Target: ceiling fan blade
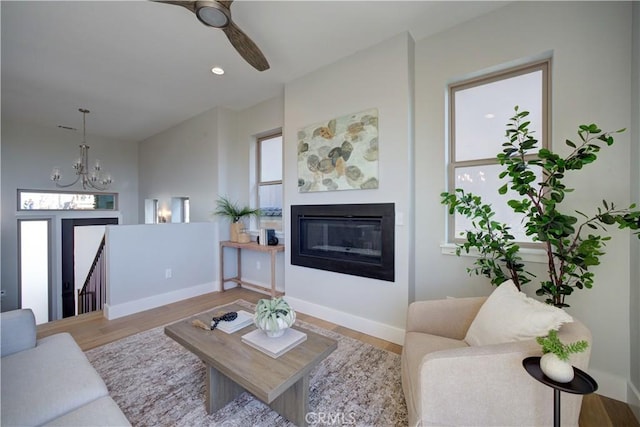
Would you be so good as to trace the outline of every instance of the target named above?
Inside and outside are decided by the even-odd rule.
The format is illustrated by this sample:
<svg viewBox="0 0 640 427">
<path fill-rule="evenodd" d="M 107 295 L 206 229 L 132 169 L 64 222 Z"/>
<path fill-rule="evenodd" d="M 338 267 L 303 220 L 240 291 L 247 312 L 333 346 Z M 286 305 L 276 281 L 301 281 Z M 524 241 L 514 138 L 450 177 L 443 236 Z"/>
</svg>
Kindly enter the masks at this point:
<svg viewBox="0 0 640 427">
<path fill-rule="evenodd" d="M 168 4 L 181 6 L 186 8 L 195 14 L 196 10 L 196 5 L 195 1 L 181 1 L 161 0 L 151 0 L 151 1 L 155 2 Z"/>
<path fill-rule="evenodd" d="M 268 61 L 257 46 L 240 28 L 235 25 L 233 21 L 230 21 L 229 25 L 223 28 L 222 29 L 227 36 L 231 43 L 241 56 L 251 65 L 259 71 L 264 71 L 270 68 Z"/>
<path fill-rule="evenodd" d="M 231 5 L 233 2 L 233 0 L 216 0 L 217 2 L 228 9 L 230 9 Z"/>
<path fill-rule="evenodd" d="M 173 1 L 175 0 L 151 0 L 155 2 L 181 6 L 186 8 L 198 16 L 199 20 L 206 25 L 223 30 L 233 46 L 244 59 L 251 65 L 259 71 L 265 71 L 271 67 L 265 57 L 257 46 L 231 19 L 230 7 L 234 0 Z M 217 13 L 201 15 L 205 10 Z"/>
</svg>

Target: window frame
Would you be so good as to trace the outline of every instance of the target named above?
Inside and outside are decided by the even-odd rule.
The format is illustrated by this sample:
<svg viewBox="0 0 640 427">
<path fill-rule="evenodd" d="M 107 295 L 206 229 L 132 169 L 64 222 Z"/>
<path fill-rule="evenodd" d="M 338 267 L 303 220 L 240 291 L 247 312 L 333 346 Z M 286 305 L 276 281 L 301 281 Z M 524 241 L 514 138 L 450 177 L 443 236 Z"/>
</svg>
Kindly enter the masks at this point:
<svg viewBox="0 0 640 427">
<path fill-rule="evenodd" d="M 447 170 L 447 191 L 451 193 L 455 192 L 456 186 L 456 172 L 457 168 L 480 166 L 492 166 L 500 164 L 496 156 L 491 158 L 456 161 L 456 137 L 455 133 L 456 123 L 455 119 L 456 97 L 456 92 L 539 71 L 542 71 L 542 108 L 541 115 L 542 119 L 541 130 L 538 140 L 542 148 L 549 148 L 551 131 L 551 58 L 544 59 L 505 69 L 449 84 L 447 90 L 449 103 L 448 114 L 448 147 Z M 466 242 L 465 238 L 456 236 L 456 214 L 447 214 L 447 242 L 458 244 Z M 523 241 L 516 241 L 521 247 L 538 248 L 543 244 L 539 242 Z M 529 154 L 524 158 L 529 160 L 537 158 L 536 154 Z"/>
<path fill-rule="evenodd" d="M 278 137 L 280 137 L 282 142 L 281 156 L 284 156 L 284 138 L 282 129 L 280 129 L 260 136 L 256 138 L 256 194 L 255 192 L 256 207 L 260 209 L 260 192 L 261 188 L 274 185 L 280 185 L 284 193 L 283 181 L 282 177 L 284 173 L 282 169 L 280 174 L 281 180 L 262 181 L 262 142 Z M 281 233 L 284 231 L 283 215 L 284 210 L 284 206 L 282 206 L 281 219 L 281 225 L 279 230 L 277 229 L 274 231 Z M 261 216 L 256 217 L 256 224 L 258 229 L 263 228 L 261 225 Z M 282 164 L 284 168 L 284 160 Z"/>
</svg>

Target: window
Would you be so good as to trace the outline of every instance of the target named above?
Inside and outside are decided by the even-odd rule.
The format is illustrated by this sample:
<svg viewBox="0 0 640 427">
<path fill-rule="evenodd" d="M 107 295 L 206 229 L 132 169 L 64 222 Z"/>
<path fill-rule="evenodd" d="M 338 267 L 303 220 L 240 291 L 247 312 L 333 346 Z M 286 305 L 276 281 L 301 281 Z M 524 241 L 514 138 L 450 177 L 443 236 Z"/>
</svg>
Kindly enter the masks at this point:
<svg viewBox="0 0 640 427">
<path fill-rule="evenodd" d="M 188 197 L 172 197 L 171 202 L 171 223 L 190 223 L 190 202 Z"/>
<path fill-rule="evenodd" d="M 145 199 L 145 224 L 154 224 L 158 222 L 158 199 Z"/>
<path fill-rule="evenodd" d="M 514 107 L 518 106 L 521 111 L 529 111 L 530 128 L 538 140 L 538 148 L 548 147 L 548 114 L 550 102 L 549 90 L 550 86 L 550 60 L 539 62 L 470 80 L 449 85 L 450 113 L 449 134 L 450 144 L 448 168 L 448 191 L 453 192 L 457 188 L 461 188 L 468 192 L 481 196 L 484 203 L 491 204 L 496 214 L 495 220 L 511 225 L 516 240 L 527 243 L 532 241 L 525 234 L 520 215 L 514 213 L 506 203 L 514 194 L 498 195 L 498 188 L 505 183 L 497 176 L 504 169 L 497 160 L 497 154 L 502 153 L 502 144 L 506 141 L 505 132 L 508 121 L 514 114 Z M 450 242 L 460 240 L 461 233 L 473 227 L 470 220 L 457 214 L 449 218 L 448 237 Z"/>
<path fill-rule="evenodd" d="M 99 193 L 63 191 L 35 190 L 30 190 L 18 189 L 18 211 L 37 210 L 117 210 L 117 193 Z"/>
<path fill-rule="evenodd" d="M 282 179 L 283 160 L 282 159 L 283 151 L 282 132 L 257 139 L 257 206 L 261 211 L 261 215 L 258 220 L 258 228 L 270 228 L 281 231 L 282 227 L 283 188 Z"/>
</svg>

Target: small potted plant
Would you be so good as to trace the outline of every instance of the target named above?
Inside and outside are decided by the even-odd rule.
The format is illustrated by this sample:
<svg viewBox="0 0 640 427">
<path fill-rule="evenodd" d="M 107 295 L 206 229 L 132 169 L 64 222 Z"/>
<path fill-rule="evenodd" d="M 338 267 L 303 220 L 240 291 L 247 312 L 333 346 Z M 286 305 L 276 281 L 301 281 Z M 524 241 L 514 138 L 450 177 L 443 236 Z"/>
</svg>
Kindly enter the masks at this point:
<svg viewBox="0 0 640 427">
<path fill-rule="evenodd" d="M 260 209 L 252 209 L 246 206 L 241 208 L 235 203 L 231 201 L 226 197 L 220 196 L 216 202 L 217 206 L 216 210 L 214 211 L 214 215 L 225 217 L 230 220 L 230 240 L 233 242 L 238 242 L 240 233 L 246 227 L 242 221 L 242 218 L 254 216 L 260 214 Z"/>
<path fill-rule="evenodd" d="M 291 307 L 285 300 L 279 297 L 272 299 L 263 299 L 259 300 L 256 306 L 254 320 L 255 325 L 264 332 L 268 337 L 278 337 L 283 335 L 286 330 L 294 324 L 296 317 L 295 311 Z"/>
<path fill-rule="evenodd" d="M 588 346 L 588 342 L 584 340 L 577 341 L 569 344 L 562 343 L 555 330 L 550 330 L 547 336 L 541 337 L 537 337 L 536 340 L 542 347 L 543 356 L 541 357 L 540 366 L 543 373 L 552 380 L 563 383 L 570 382 L 574 376 L 574 371 L 572 366 L 569 362 L 569 355 L 573 353 L 579 353 L 585 351 Z"/>
</svg>

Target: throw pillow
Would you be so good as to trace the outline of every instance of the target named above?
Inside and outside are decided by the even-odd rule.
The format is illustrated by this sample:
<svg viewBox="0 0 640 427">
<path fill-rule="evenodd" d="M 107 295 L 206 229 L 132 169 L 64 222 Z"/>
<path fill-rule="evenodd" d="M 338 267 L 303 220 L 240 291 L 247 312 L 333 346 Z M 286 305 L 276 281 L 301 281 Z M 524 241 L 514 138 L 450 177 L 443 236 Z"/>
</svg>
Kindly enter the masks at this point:
<svg viewBox="0 0 640 427">
<path fill-rule="evenodd" d="M 513 281 L 509 280 L 499 285 L 492 293 L 482 306 L 469 328 L 466 335 L 465 340 L 470 346 L 486 345 L 526 340 L 545 335 L 551 330 L 558 330 L 563 323 L 568 323 L 573 321 L 572 317 L 562 309 L 542 303 L 534 299 L 528 297 L 523 293 L 518 291 Z"/>
</svg>

